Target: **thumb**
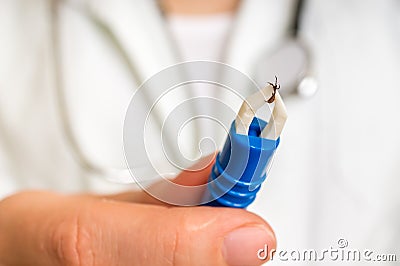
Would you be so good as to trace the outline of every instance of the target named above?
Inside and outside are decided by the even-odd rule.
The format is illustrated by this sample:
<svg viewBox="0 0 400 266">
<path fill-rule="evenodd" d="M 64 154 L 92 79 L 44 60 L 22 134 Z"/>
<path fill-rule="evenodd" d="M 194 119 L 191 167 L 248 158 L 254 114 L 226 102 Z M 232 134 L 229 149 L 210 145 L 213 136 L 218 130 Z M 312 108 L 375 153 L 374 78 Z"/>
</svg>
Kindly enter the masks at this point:
<svg viewBox="0 0 400 266">
<path fill-rule="evenodd" d="M 0 264 L 11 265 L 173 265 L 255 265 L 264 262 L 257 258 L 257 252 L 267 244 L 268 250 L 276 248 L 275 237 L 273 231 L 266 222 L 256 215 L 240 209 L 204 207 L 170 207 L 123 202 L 102 198 L 87 196 L 65 196 L 44 192 L 25 192 L 13 196 L 0 202 L 0 213 L 8 215 L 0 215 Z"/>
<path fill-rule="evenodd" d="M 246 211 L 237 209 L 202 207 L 169 208 L 161 206 L 156 206 L 109 201 L 98 201 L 87 210 L 81 213 L 79 221 L 80 241 L 76 248 L 83 265 L 91 265 L 94 261 L 106 265 L 219 265 L 257 265 L 265 262 L 257 258 L 257 251 L 267 245 L 269 249 L 275 248 L 275 237 L 273 231 L 266 222 L 259 217 Z"/>
</svg>

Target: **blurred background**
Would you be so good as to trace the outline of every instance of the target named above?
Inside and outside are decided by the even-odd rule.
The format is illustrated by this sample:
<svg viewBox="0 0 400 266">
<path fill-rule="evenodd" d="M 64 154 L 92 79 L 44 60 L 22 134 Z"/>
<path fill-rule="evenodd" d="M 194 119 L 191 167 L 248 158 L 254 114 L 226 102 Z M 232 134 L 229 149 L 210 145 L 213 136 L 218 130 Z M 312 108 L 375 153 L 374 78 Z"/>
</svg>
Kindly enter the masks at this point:
<svg viewBox="0 0 400 266">
<path fill-rule="evenodd" d="M 0 0 L 0 198 L 25 189 L 46 189 L 64 192 L 112 192 L 136 188 L 125 169 L 122 134 L 125 112 L 138 86 L 157 72 L 173 64 L 191 60 L 208 60 L 227 63 L 252 78 L 261 85 L 278 75 L 289 116 L 272 169 L 255 202 L 249 209 L 270 222 L 277 235 L 279 250 L 335 248 L 340 238 L 347 239 L 350 248 L 372 250 L 375 254 L 396 253 L 400 260 L 400 196 L 398 189 L 400 182 L 400 88 L 400 0 L 306 0 L 221 0 L 217 1 L 175 0 Z M 218 97 L 211 89 L 199 86 L 195 91 L 199 97 Z M 398 262 L 385 262 L 385 265 L 398 265 Z M 222 144 L 224 138 L 217 138 L 217 144 Z M 212 124 L 204 131 L 213 132 Z M 286 262 L 275 261 L 271 264 L 282 264 Z"/>
</svg>

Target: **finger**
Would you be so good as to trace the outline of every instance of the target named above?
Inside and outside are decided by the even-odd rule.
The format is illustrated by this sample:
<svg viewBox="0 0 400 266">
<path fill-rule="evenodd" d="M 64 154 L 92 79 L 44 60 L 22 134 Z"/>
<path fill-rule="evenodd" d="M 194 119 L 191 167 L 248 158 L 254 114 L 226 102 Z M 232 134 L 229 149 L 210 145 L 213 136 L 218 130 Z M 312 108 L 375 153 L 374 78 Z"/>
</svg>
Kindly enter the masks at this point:
<svg viewBox="0 0 400 266">
<path fill-rule="evenodd" d="M 148 205 L 95 199 L 91 197 L 67 197 L 50 194 L 33 195 L 28 193 L 14 199 L 6 206 L 6 202 L 0 206 L 1 213 L 10 213 L 9 217 L 1 216 L 0 225 L 2 232 L 0 239 L 0 262 L 9 265 L 24 265 L 28 264 L 43 265 L 227 265 L 258 265 L 264 262 L 257 259 L 257 251 L 267 245 L 269 249 L 275 248 L 275 236 L 268 224 L 258 216 L 239 209 L 200 207 L 167 208 L 162 206 Z"/>
<path fill-rule="evenodd" d="M 202 158 L 198 161 L 192 166 L 188 169 L 183 171 L 175 178 L 170 181 L 175 184 L 186 186 L 198 186 L 207 183 L 208 178 L 214 163 L 216 154 L 214 153 L 209 155 Z M 169 204 L 155 197 L 147 192 L 149 191 L 151 192 L 157 189 L 157 191 L 165 191 L 165 193 L 169 193 L 168 189 L 169 183 L 163 182 L 163 180 L 157 182 L 150 187 L 144 190 L 138 191 L 132 191 L 109 195 L 100 196 L 104 198 L 122 201 L 127 201 L 132 202 L 150 204 L 167 205 Z M 192 193 L 191 197 L 195 197 Z"/>
<path fill-rule="evenodd" d="M 202 207 L 164 208 L 166 207 L 105 201 L 99 202 L 91 207 L 91 211 L 84 211 L 81 219 L 81 226 L 86 224 L 88 228 L 81 235 L 89 236 L 86 242 L 94 243 L 92 250 L 99 251 L 95 256 L 99 261 L 112 262 L 107 260 L 118 259 L 118 263 L 122 265 L 129 263 L 139 265 L 145 263 L 149 265 L 224 265 L 228 263 L 232 265 L 255 265 L 263 263 L 257 257 L 257 251 L 266 245 L 270 248 L 275 248 L 275 237 L 271 229 L 266 222 L 259 217 L 243 210 L 223 208 Z M 97 221 L 97 230 L 93 230 L 93 221 Z M 102 228 L 113 228 L 112 232 L 106 231 Z M 112 253 L 107 256 L 107 251 Z"/>
</svg>

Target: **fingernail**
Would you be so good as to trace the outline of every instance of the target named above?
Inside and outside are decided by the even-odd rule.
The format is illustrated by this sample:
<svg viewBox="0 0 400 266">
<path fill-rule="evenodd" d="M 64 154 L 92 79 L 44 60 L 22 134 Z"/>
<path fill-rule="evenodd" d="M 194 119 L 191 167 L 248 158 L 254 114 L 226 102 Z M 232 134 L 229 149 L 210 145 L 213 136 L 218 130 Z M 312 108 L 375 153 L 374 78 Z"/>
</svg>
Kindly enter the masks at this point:
<svg viewBox="0 0 400 266">
<path fill-rule="evenodd" d="M 223 242 L 222 254 L 227 264 L 232 266 L 237 265 L 259 265 L 267 261 L 263 260 L 264 252 L 268 252 L 268 250 L 275 248 L 275 237 L 272 231 L 267 228 L 260 226 L 252 226 L 250 227 L 242 227 L 235 230 L 229 233 L 225 238 Z M 260 249 L 265 249 L 266 246 L 268 249 L 267 251 L 261 252 L 261 259 L 260 256 Z"/>
</svg>

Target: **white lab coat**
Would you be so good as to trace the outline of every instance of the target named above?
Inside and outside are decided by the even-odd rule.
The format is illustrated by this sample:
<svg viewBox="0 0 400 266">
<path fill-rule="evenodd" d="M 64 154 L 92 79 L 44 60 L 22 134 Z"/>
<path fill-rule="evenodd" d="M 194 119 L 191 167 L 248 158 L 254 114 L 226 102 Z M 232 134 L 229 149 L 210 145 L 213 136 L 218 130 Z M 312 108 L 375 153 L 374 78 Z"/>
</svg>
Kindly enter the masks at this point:
<svg viewBox="0 0 400 266">
<path fill-rule="evenodd" d="M 352 248 L 368 248 L 381 253 L 398 251 L 400 246 L 399 216 L 400 198 L 398 191 L 399 182 L 400 127 L 397 115 L 400 111 L 399 71 L 400 67 L 400 6 L 398 1 L 358 0 L 326 1 L 310 0 L 306 6 L 301 33 L 312 49 L 314 70 L 320 84 L 320 91 L 311 99 L 289 98 L 286 102 L 289 116 L 278 153 L 268 179 L 250 210 L 258 213 L 271 223 L 277 234 L 279 247 L 283 249 L 328 248 L 335 245 L 338 238 L 346 238 Z M 58 31 L 60 42 L 59 50 L 55 49 L 51 36 L 53 21 L 50 0 L 21 1 L 3 0 L 0 5 L 0 196 L 5 196 L 21 189 L 39 188 L 70 192 L 79 191 L 111 192 L 131 187 L 107 182 L 106 178 L 86 171 L 77 163 L 65 138 L 59 115 L 56 87 L 63 85 L 72 128 L 82 149 L 96 164 L 123 167 L 122 130 L 124 115 L 134 88 L 141 82 L 163 68 L 179 61 L 170 38 L 164 28 L 162 17 L 155 2 L 146 0 L 130 1 L 60 1 Z M 229 44 L 223 57 L 224 61 L 250 75 L 259 55 L 275 46 L 284 35 L 290 19 L 292 1 L 246 0 L 241 6 Z M 138 68 L 134 79 L 115 50 L 83 12 L 84 7 L 103 19 L 121 41 L 128 57 Z M 62 75 L 57 76 L 57 63 Z"/>
</svg>

